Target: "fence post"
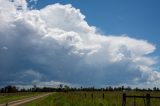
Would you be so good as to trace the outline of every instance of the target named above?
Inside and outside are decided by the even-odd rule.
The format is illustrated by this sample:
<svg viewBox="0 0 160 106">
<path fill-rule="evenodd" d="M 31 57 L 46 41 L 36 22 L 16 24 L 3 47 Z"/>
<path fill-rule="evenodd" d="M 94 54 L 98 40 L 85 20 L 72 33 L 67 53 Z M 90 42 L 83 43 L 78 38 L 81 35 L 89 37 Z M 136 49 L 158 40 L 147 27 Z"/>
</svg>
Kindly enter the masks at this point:
<svg viewBox="0 0 160 106">
<path fill-rule="evenodd" d="M 123 95 L 122 106 L 126 106 L 126 94 L 124 93 Z"/>
<path fill-rule="evenodd" d="M 147 94 L 146 97 L 146 103 L 147 101 L 146 105 L 149 106 L 150 106 L 150 94 Z"/>
<path fill-rule="evenodd" d="M 134 97 L 134 106 L 136 106 L 136 97 Z"/>
<path fill-rule="evenodd" d="M 102 97 L 104 100 L 104 94 L 103 92 Z"/>
<path fill-rule="evenodd" d="M 91 96 L 93 100 L 93 92 L 91 95 Z"/>
<path fill-rule="evenodd" d="M 87 96 L 86 93 L 84 94 L 86 99 Z"/>
</svg>

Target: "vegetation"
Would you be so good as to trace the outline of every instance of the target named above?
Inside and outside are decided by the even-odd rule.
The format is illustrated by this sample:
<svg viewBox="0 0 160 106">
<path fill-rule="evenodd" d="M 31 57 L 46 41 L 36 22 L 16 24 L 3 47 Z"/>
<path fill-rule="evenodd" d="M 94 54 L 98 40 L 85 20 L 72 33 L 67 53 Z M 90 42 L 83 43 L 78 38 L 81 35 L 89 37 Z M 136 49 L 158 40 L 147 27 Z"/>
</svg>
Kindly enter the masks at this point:
<svg viewBox="0 0 160 106">
<path fill-rule="evenodd" d="M 76 88 L 72 88 L 66 85 L 62 86 L 64 85 L 60 84 L 59 87 L 53 88 L 55 87 L 42 87 L 44 88 L 37 87 L 35 84 L 32 88 L 24 89 L 18 89 L 17 87 L 13 86 L 7 86 L 3 88 L 0 88 L 0 93 L 9 93 L 24 92 L 61 92 L 76 91 L 156 91 L 156 92 L 160 91 L 160 89 L 156 87 L 152 88 L 153 89 L 149 88 L 148 89 L 134 88 L 121 86 L 119 87 L 111 87 L 111 86 L 104 88 L 96 88 L 92 87 L 82 88 L 84 87 Z"/>
<path fill-rule="evenodd" d="M 147 93 L 151 95 L 149 96 L 153 96 L 160 97 L 160 92 L 159 88 L 154 87 L 153 89 L 148 88 L 148 89 L 133 88 L 121 86 L 122 87 L 116 87 L 96 88 L 92 87 L 86 88 L 81 87 L 79 88 L 72 88 L 68 86 L 66 86 L 60 85 L 60 86 L 56 88 L 46 87 L 41 88 L 34 86 L 33 88 L 25 89 L 19 89 L 16 87 L 12 86 L 8 86 L 0 89 L 0 103 L 8 102 L 14 100 L 22 99 L 23 98 L 32 96 L 40 94 L 38 93 L 41 92 L 56 92 L 52 95 L 36 100 L 30 103 L 26 104 L 26 106 L 121 106 L 122 104 L 122 96 L 124 92 L 126 95 L 135 96 L 145 96 Z M 126 106 L 147 106 L 145 105 L 146 101 L 145 98 L 138 98 L 140 99 L 134 98 L 127 98 L 127 102 Z M 152 97 L 151 102 L 151 106 L 160 106 L 160 99 L 153 99 Z"/>
<path fill-rule="evenodd" d="M 123 92 L 121 91 L 98 91 L 86 92 L 82 91 L 78 92 L 77 91 L 75 92 L 59 92 L 49 96 L 33 102 L 27 104 L 24 106 L 121 106 L 122 104 L 122 96 Z M 127 99 L 127 103 L 126 106 L 134 106 L 134 103 L 136 104 L 135 106 L 145 106 L 144 101 L 145 103 L 145 99 Z M 146 92 L 138 91 L 130 91 L 125 93 L 128 95 L 146 95 L 146 93 L 150 93 L 152 97 L 153 96 L 160 96 L 160 92 L 154 92 L 152 91 L 148 92 L 144 91 Z M 151 106 L 159 106 L 160 104 L 159 99 L 151 99 Z"/>
</svg>

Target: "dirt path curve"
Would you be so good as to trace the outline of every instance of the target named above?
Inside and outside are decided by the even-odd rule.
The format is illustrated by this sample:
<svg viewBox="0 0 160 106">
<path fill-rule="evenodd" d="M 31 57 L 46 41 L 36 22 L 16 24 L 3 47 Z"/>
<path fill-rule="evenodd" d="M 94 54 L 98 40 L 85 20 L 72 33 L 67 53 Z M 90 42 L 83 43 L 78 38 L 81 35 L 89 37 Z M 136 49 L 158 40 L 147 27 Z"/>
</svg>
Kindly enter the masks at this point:
<svg viewBox="0 0 160 106">
<path fill-rule="evenodd" d="M 9 102 L 8 105 L 4 104 L 0 104 L 0 106 L 18 106 L 32 101 L 46 96 L 53 94 L 54 93 L 47 93 L 45 94 L 44 94 L 37 96 L 27 98 L 19 100 Z"/>
</svg>

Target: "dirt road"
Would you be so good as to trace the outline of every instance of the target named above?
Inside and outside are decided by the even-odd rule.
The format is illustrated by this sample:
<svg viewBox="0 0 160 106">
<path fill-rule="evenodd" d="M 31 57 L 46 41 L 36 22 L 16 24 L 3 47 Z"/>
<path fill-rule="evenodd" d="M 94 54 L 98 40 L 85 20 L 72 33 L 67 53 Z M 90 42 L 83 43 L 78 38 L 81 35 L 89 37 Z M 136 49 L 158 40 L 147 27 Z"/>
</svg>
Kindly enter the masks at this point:
<svg viewBox="0 0 160 106">
<path fill-rule="evenodd" d="M 54 93 L 47 93 L 45 94 L 44 94 L 37 96 L 32 97 L 23 99 L 10 102 L 7 104 L 0 104 L 0 106 L 21 106 L 21 105 L 32 101 L 46 96 L 53 94 Z"/>
</svg>

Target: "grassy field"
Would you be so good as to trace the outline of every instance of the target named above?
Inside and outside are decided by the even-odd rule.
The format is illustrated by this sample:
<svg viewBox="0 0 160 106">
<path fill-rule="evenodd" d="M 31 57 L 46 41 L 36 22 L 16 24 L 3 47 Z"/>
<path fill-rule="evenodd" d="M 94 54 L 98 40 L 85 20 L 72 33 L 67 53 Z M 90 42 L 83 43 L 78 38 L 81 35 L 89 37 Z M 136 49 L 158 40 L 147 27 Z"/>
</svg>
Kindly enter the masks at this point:
<svg viewBox="0 0 160 106">
<path fill-rule="evenodd" d="M 0 104 L 9 102 L 15 100 L 17 100 L 29 97 L 34 96 L 41 94 L 42 93 L 35 92 L 37 93 L 33 92 L 35 93 L 31 92 L 30 93 L 28 92 L 24 92 L 22 93 L 0 93 Z"/>
<path fill-rule="evenodd" d="M 56 93 L 47 97 L 43 98 L 40 99 L 30 103 L 29 103 L 24 106 L 122 106 L 122 96 L 123 92 L 110 92 L 109 91 L 105 92 L 74 92 L 60 93 Z M 127 103 L 126 106 L 134 106 L 134 100 L 136 104 L 136 106 L 145 106 L 144 101 L 145 103 L 145 99 L 127 99 Z M 146 93 L 150 93 L 151 96 L 160 96 L 160 92 L 128 92 L 125 94 L 130 95 L 146 95 Z M 160 99 L 151 99 L 151 106 L 160 106 Z M 103 93 L 104 93 L 104 99 L 103 97 Z"/>
</svg>

